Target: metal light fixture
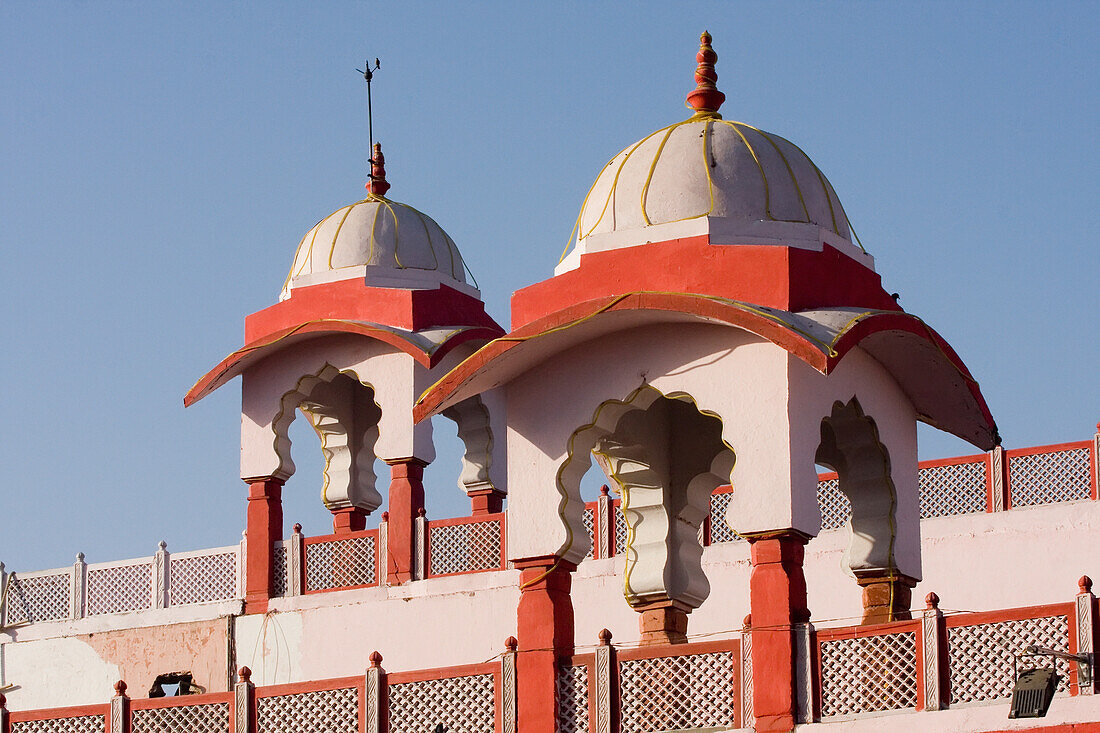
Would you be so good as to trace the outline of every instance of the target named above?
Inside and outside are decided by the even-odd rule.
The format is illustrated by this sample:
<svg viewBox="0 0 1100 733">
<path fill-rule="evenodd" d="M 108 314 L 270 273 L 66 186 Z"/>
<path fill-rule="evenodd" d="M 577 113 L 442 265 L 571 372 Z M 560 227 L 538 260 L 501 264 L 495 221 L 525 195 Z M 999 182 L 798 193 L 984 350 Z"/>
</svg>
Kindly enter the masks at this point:
<svg viewBox="0 0 1100 733">
<path fill-rule="evenodd" d="M 1062 678 L 1053 668 L 1028 668 L 1015 675 L 1009 718 L 1044 717 L 1049 709 L 1058 684 Z M 1030 644 L 1020 655 L 1014 655 L 1014 667 L 1017 658 L 1027 656 L 1045 656 L 1078 663 L 1080 684 L 1091 684 L 1091 654 L 1072 654 Z"/>
</svg>

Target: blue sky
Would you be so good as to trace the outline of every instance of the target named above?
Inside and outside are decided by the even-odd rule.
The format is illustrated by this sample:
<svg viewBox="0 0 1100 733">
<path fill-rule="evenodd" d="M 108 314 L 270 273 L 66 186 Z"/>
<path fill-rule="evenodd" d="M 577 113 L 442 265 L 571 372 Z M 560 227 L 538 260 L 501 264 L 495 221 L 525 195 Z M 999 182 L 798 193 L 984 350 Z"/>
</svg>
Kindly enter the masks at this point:
<svg viewBox="0 0 1100 733">
<path fill-rule="evenodd" d="M 181 398 L 196 378 L 241 343 L 243 316 L 275 302 L 301 235 L 326 214 L 361 197 L 367 157 L 364 84 L 354 71 L 369 56 L 383 59 L 375 87 L 375 135 L 385 146 L 392 197 L 427 211 L 453 236 L 480 283 L 490 312 L 505 325 L 510 291 L 550 276 L 587 188 L 603 164 L 625 145 L 684 116 L 699 31 L 713 33 L 725 114 L 799 143 L 829 177 L 890 292 L 949 339 L 979 379 L 1008 447 L 1086 439 L 1100 418 L 1098 320 L 1098 21 L 1097 3 L 416 3 L 33 3 L 8 0 L 0 6 L 0 305 L 8 328 L 0 359 L 0 557 L 13 570 L 67 565 L 79 549 L 93 562 L 150 554 L 162 538 L 178 550 L 234 543 L 244 525 L 244 487 L 238 477 L 239 382 L 184 411 Z M 287 517 L 315 535 L 330 531 L 320 501 L 316 438 L 297 424 L 295 458 L 300 470 L 287 487 Z M 464 512 L 454 451 L 447 448 L 429 472 L 429 517 Z M 924 458 L 972 452 L 958 440 L 926 430 L 921 435 Z"/>
</svg>

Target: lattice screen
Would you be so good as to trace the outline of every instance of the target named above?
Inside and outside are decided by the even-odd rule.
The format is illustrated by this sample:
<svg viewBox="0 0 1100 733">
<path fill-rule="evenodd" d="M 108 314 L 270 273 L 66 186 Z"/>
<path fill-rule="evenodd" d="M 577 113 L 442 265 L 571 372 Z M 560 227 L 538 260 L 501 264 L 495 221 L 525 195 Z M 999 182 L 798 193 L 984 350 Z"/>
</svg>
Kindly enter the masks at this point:
<svg viewBox="0 0 1100 733">
<path fill-rule="evenodd" d="M 821 641 L 821 689 L 822 717 L 858 714 L 915 707 L 917 701 L 916 642 L 914 633 L 907 632 L 846 639 Z"/>
<path fill-rule="evenodd" d="M 969 463 L 921 468 L 918 473 L 920 512 L 921 518 L 945 516 L 983 512 L 986 508 L 987 465 L 985 459 Z"/>
<path fill-rule="evenodd" d="M 556 694 L 559 716 L 557 726 L 558 733 L 587 733 L 589 729 L 588 678 L 586 665 L 564 665 L 559 668 L 556 680 Z"/>
<path fill-rule="evenodd" d="M 283 542 L 275 542 L 274 555 L 273 582 L 274 586 L 273 591 L 276 596 L 286 596 L 288 591 L 288 577 L 289 547 L 287 543 Z"/>
<path fill-rule="evenodd" d="M 229 727 L 230 708 L 229 703 L 211 703 L 199 705 L 188 705 L 151 709 L 136 709 L 132 711 L 132 733 L 228 733 Z"/>
<path fill-rule="evenodd" d="M 389 733 L 430 733 L 441 723 L 447 733 L 494 733 L 495 723 L 494 683 L 492 674 L 477 675 L 393 684 L 388 689 Z"/>
<path fill-rule="evenodd" d="M 309 591 L 368 585 L 376 582 L 375 568 L 376 564 L 375 536 L 365 536 L 312 543 L 305 546 L 305 589 Z"/>
<path fill-rule="evenodd" d="M 1027 506 L 1090 499 L 1090 465 L 1088 448 L 1081 448 L 1021 456 L 1009 457 L 1009 468 L 1011 500 L 1013 506 Z"/>
<path fill-rule="evenodd" d="M 258 733 L 358 733 L 358 690 L 354 687 L 257 698 L 257 723 Z"/>
<path fill-rule="evenodd" d="M 619 666 L 621 693 L 620 713 L 622 733 L 640 733 L 687 728 L 732 727 L 736 725 L 737 700 L 741 694 L 736 683 L 736 658 L 733 652 L 709 653 L 622 661 Z"/>
<path fill-rule="evenodd" d="M 151 585 L 152 581 L 150 561 L 145 561 L 140 563 L 99 568 L 89 567 L 87 571 L 87 616 L 147 609 L 151 607 L 152 597 Z"/>
<path fill-rule="evenodd" d="M 711 544 L 739 541 L 744 539 L 729 526 L 726 517 L 727 508 L 732 496 L 731 492 L 713 494 L 710 498 L 711 538 Z"/>
<path fill-rule="evenodd" d="M 822 480 L 818 482 L 817 496 L 822 519 L 821 530 L 835 529 L 845 525 L 849 520 L 851 513 L 851 508 L 849 500 L 839 489 L 838 479 Z"/>
<path fill-rule="evenodd" d="M 177 605 L 225 600 L 238 597 L 237 582 L 237 552 L 223 552 L 180 557 L 170 556 L 169 591 L 171 605 Z"/>
<path fill-rule="evenodd" d="M 973 701 L 1010 698 L 1013 685 L 1013 654 L 1021 652 L 1026 646 L 1033 644 L 1065 652 L 1069 651 L 1068 618 L 1063 615 L 947 628 L 947 636 L 952 704 L 958 704 Z M 1068 689 L 1068 663 L 1058 659 L 1055 666 L 1062 678 L 1057 691 L 1065 693 Z M 1037 666 L 1050 666 L 1047 658 L 1024 658 L 1024 664 L 1033 663 Z"/>
<path fill-rule="evenodd" d="M 501 524 L 499 519 L 455 525 L 432 526 L 429 522 L 429 575 L 438 575 L 461 572 L 495 569 L 502 567 L 501 554 Z"/>
<path fill-rule="evenodd" d="M 628 532 L 629 531 L 621 505 L 617 504 L 611 514 L 613 518 L 614 544 L 615 554 L 624 554 L 626 551 Z"/>
<path fill-rule="evenodd" d="M 6 601 L 7 605 L 6 618 L 8 624 L 63 619 L 69 618 L 72 577 L 70 572 L 56 574 L 35 576 L 24 578 L 17 575 L 9 579 Z"/>
<path fill-rule="evenodd" d="M 105 729 L 105 715 L 90 715 L 65 718 L 11 723 L 11 733 L 102 733 Z"/>
<path fill-rule="evenodd" d="M 595 523 L 594 512 L 592 508 L 586 508 L 583 512 L 582 519 L 587 536 L 587 540 L 581 539 L 580 542 L 587 542 L 587 551 L 585 557 L 590 558 L 594 556 L 594 535 Z"/>
</svg>

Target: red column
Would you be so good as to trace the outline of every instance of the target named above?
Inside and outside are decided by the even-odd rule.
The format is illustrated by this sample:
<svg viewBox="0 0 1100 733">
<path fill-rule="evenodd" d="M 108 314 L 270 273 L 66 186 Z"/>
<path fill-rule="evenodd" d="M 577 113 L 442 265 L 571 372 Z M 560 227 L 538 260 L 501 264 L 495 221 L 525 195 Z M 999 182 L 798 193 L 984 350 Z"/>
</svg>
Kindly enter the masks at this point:
<svg viewBox="0 0 1100 733">
<path fill-rule="evenodd" d="M 521 594 L 517 610 L 519 644 L 516 659 L 517 710 L 517 729 L 523 733 L 556 733 L 557 717 L 555 686 L 559 658 L 571 656 L 574 650 L 574 617 L 570 593 L 571 575 L 577 565 L 552 555 L 514 560 L 514 566 L 521 571 Z"/>
<path fill-rule="evenodd" d="M 499 492 L 495 489 L 484 489 L 467 492 L 471 502 L 471 516 L 478 516 L 488 514 L 501 512 L 503 507 L 504 494 Z"/>
<path fill-rule="evenodd" d="M 752 570 L 750 581 L 750 601 L 752 625 L 752 654 L 753 676 L 757 683 L 753 685 L 753 709 L 758 733 L 794 730 L 797 703 L 794 682 L 794 641 L 791 624 L 809 621 L 806 586 L 803 572 L 804 547 L 809 538 L 801 533 L 790 530 L 750 538 Z"/>
<path fill-rule="evenodd" d="M 341 509 L 333 511 L 333 532 L 336 534 L 345 534 L 358 531 L 365 529 L 367 514 L 362 510 L 352 506 L 351 508 Z"/>
<path fill-rule="evenodd" d="M 281 539 L 283 519 L 281 499 L 282 479 L 269 477 L 248 480 L 249 488 L 247 516 L 246 551 L 246 589 L 244 614 L 267 612 L 268 600 L 274 595 L 274 543 Z"/>
<path fill-rule="evenodd" d="M 419 511 L 424 508 L 423 470 L 427 463 L 415 458 L 387 462 L 391 467 L 391 478 L 388 501 L 388 568 L 387 573 L 391 583 L 400 583 L 413 579 L 415 549 L 415 521 Z"/>
</svg>

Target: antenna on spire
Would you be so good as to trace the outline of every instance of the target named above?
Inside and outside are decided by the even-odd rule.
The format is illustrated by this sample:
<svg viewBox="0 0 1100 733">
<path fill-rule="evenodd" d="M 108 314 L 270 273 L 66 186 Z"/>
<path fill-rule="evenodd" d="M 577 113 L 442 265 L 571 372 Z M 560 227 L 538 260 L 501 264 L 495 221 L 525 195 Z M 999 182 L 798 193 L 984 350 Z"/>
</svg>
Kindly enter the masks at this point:
<svg viewBox="0 0 1100 733">
<path fill-rule="evenodd" d="M 373 153 L 374 148 L 373 133 L 373 121 L 371 91 L 371 83 L 375 72 L 380 70 L 380 60 L 376 58 L 372 69 L 369 59 L 364 63 L 365 70 L 355 70 L 362 75 L 366 82 L 367 86 L 368 110 L 368 118 L 369 152 Z"/>
</svg>

